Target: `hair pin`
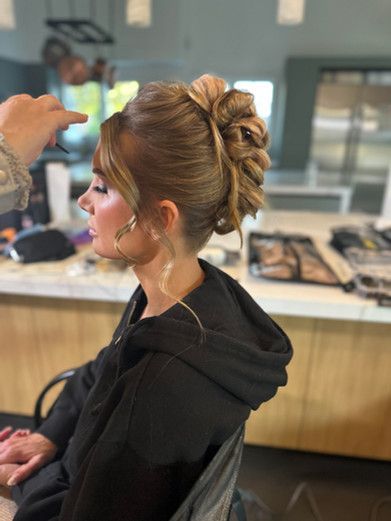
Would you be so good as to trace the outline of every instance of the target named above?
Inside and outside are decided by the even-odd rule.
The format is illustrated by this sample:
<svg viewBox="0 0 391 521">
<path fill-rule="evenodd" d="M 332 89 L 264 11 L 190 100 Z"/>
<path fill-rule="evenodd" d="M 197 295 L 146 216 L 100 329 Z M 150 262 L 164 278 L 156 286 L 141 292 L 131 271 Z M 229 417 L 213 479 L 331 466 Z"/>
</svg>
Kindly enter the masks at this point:
<svg viewBox="0 0 391 521">
<path fill-rule="evenodd" d="M 70 154 L 70 152 L 64 147 L 57 142 L 55 144 L 56 148 L 57 147 L 64 152 L 68 154 Z"/>
</svg>

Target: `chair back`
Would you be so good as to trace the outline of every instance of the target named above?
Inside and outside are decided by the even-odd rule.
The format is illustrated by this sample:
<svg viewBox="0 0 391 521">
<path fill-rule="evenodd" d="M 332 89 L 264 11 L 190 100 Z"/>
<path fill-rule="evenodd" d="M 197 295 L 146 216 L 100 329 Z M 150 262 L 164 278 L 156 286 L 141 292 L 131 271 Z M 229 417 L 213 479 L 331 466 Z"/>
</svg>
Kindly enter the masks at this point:
<svg viewBox="0 0 391 521">
<path fill-rule="evenodd" d="M 34 409 L 34 428 L 38 429 L 44 420 L 42 410 L 43 404 L 44 398 L 45 400 L 46 395 L 50 389 L 59 383 L 70 378 L 75 373 L 76 369 L 69 369 L 55 376 L 44 388 L 41 392 L 36 401 Z"/>
<path fill-rule="evenodd" d="M 244 425 L 242 425 L 229 439 L 225 441 L 209 464 L 195 483 L 187 497 L 176 512 L 169 521 L 228 521 L 231 517 L 231 505 L 241 461 L 244 435 Z"/>
</svg>

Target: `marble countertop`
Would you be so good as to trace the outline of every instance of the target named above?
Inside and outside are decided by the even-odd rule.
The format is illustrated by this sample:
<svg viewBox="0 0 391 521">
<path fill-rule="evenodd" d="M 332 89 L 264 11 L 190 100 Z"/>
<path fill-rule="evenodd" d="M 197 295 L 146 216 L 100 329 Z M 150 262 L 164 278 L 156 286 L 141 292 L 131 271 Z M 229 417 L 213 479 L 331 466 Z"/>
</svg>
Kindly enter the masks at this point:
<svg viewBox="0 0 391 521">
<path fill-rule="evenodd" d="M 80 268 L 91 253 L 90 248 L 84 248 L 75 255 L 62 261 L 22 265 L 8 259 L 0 258 L 0 293 L 20 295 L 119 302 L 125 302 L 139 283 L 131 270 L 119 271 L 96 271 L 86 274 Z M 267 312 L 274 315 L 281 315 L 376 322 L 391 323 L 391 308 L 379 307 L 374 300 L 361 298 L 355 294 L 345 292 L 340 288 L 315 285 L 272 281 L 256 278 L 249 273 L 246 260 L 247 254 L 243 252 L 241 260 L 235 267 L 220 267 L 238 280 L 254 299 Z M 245 235 L 252 230 L 295 232 L 305 233 L 319 240 L 327 242 L 330 228 L 341 225 L 356 224 L 374 219 L 368 216 L 315 213 L 264 211 L 255 222 L 251 220 L 244 222 Z M 225 236 L 214 235 L 211 239 L 210 244 L 234 250 L 239 248 L 238 235 L 233 233 Z"/>
</svg>

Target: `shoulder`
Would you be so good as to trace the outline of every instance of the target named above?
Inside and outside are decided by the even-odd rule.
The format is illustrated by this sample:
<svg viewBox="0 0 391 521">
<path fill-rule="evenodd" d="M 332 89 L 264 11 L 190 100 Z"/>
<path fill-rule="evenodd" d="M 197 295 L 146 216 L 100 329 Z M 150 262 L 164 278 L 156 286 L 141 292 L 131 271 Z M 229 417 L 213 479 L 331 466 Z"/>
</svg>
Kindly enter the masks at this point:
<svg viewBox="0 0 391 521">
<path fill-rule="evenodd" d="M 200 264 L 204 271 L 206 276 L 203 284 L 183 299 L 189 307 L 196 313 L 204 327 L 239 339 L 256 340 L 254 333 L 261 327 L 269 328 L 271 324 L 271 319 L 263 309 L 241 285 L 228 274 L 200 259 Z M 182 316 L 186 315 L 182 310 Z"/>
<path fill-rule="evenodd" d="M 200 264 L 205 274 L 205 280 L 197 289 L 188 295 L 188 301 L 196 301 L 202 304 L 222 308 L 223 305 L 225 311 L 230 310 L 237 311 L 242 305 L 245 302 L 258 310 L 261 309 L 251 296 L 241 285 L 238 281 L 233 278 L 227 273 L 203 260 L 199 259 Z"/>
<path fill-rule="evenodd" d="M 183 361 L 172 355 L 156 351 L 144 364 L 143 375 L 139 382 L 129 423 L 127 437 L 132 449 L 153 464 L 163 465 L 179 461 L 196 461 L 204 455 L 209 445 L 222 442 L 218 437 L 227 438 L 230 433 L 230 414 L 224 411 L 227 405 L 227 394 L 213 382 Z"/>
</svg>

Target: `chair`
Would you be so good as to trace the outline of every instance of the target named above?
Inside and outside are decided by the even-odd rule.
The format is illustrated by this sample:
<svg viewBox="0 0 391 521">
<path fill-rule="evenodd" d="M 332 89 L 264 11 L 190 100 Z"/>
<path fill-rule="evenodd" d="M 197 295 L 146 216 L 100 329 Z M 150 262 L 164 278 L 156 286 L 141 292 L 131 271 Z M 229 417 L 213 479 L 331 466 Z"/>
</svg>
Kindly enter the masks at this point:
<svg viewBox="0 0 391 521">
<path fill-rule="evenodd" d="M 37 429 L 42 423 L 44 419 L 42 415 L 42 406 L 47 393 L 50 389 L 59 383 L 71 377 L 75 373 L 76 369 L 69 369 L 55 376 L 44 388 L 39 395 L 36 401 L 34 411 L 34 428 Z"/>
<path fill-rule="evenodd" d="M 241 461 L 244 435 L 244 424 L 229 438 L 225 441 L 209 464 L 202 473 L 190 491 L 187 497 L 169 521 L 246 521 L 245 510 L 241 503 L 240 493 L 235 492 L 236 483 Z"/>
</svg>

